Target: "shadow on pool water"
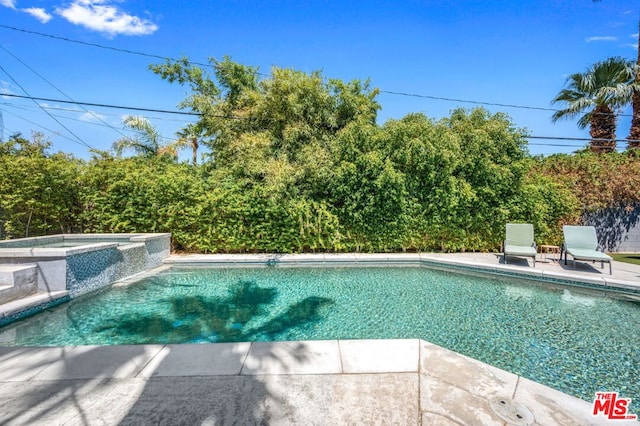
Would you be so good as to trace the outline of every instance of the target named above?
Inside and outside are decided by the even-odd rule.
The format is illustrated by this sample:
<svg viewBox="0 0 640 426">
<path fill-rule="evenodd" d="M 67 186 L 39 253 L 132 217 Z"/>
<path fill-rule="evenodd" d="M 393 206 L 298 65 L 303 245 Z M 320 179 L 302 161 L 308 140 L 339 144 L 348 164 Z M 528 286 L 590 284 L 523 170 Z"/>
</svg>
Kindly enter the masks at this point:
<svg viewBox="0 0 640 426">
<path fill-rule="evenodd" d="M 261 340 L 268 340 L 291 328 L 312 324 L 322 320 L 322 308 L 334 304 L 332 299 L 314 296 L 306 298 L 287 307 L 285 311 L 272 318 L 267 319 L 270 314 L 268 307 L 272 305 L 278 294 L 277 289 L 260 287 L 255 281 L 241 280 L 229 287 L 227 295 L 223 297 L 206 297 L 201 295 L 169 298 L 165 300 L 170 307 L 170 311 L 157 314 L 145 315 L 134 318 L 113 318 L 105 320 L 103 324 L 93 330 L 97 333 L 116 335 L 136 343 L 156 343 L 160 341 L 191 343 L 218 342 L 237 342 Z"/>
</svg>

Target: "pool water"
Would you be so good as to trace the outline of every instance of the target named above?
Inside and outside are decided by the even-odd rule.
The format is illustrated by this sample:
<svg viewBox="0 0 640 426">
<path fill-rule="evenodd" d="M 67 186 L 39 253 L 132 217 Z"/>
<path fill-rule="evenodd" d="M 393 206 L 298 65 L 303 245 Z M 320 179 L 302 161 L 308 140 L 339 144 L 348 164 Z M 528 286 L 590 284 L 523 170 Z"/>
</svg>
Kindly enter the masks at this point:
<svg viewBox="0 0 640 426">
<path fill-rule="evenodd" d="M 596 391 L 614 391 L 633 399 L 632 407 L 637 410 L 640 399 L 640 303 L 601 296 L 597 293 L 560 287 L 555 288 L 514 281 L 457 274 L 421 268 L 290 268 L 214 269 L 176 267 L 133 284 L 95 293 L 0 329 L 0 345 L 19 346 L 222 342 L 339 339 L 420 338 L 576 396 L 591 402 Z"/>
</svg>

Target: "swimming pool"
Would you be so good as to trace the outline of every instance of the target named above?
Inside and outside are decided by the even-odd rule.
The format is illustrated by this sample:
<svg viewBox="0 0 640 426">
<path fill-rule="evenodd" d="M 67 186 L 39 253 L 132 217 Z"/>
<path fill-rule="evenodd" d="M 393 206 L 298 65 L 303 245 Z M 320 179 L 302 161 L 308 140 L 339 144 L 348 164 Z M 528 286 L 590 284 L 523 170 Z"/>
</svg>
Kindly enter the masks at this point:
<svg viewBox="0 0 640 426">
<path fill-rule="evenodd" d="M 535 285 L 528 282 L 471 276 L 416 267 L 349 268 L 249 268 L 223 269 L 175 267 L 130 285 L 117 287 L 76 300 L 1 329 L 0 344 L 11 346 L 132 344 L 139 343 L 174 343 L 386 338 L 420 338 L 590 401 L 596 391 L 616 391 L 633 399 L 635 408 L 640 397 L 640 302 L 601 297 L 598 292 L 570 288 Z"/>
</svg>

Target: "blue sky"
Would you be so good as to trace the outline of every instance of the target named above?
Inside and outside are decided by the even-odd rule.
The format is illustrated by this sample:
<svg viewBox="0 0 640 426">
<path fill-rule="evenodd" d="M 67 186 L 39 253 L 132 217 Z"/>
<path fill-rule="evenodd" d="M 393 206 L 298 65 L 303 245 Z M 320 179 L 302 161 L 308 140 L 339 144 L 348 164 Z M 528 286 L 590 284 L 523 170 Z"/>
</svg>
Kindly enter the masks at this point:
<svg viewBox="0 0 640 426">
<path fill-rule="evenodd" d="M 256 1 L 32 0 L 0 0 L 0 90 L 4 93 L 106 104 L 172 110 L 187 94 L 186 89 L 161 80 L 148 70 L 148 65 L 161 60 L 86 45 L 93 44 L 173 58 L 188 56 L 192 61 L 207 62 L 207 58 L 228 55 L 240 63 L 259 67 L 261 72 L 268 73 L 271 66 L 286 67 L 307 71 L 322 70 L 326 77 L 347 80 L 369 78 L 373 86 L 381 89 L 379 123 L 417 111 L 439 120 L 456 107 L 474 108 L 472 103 L 388 94 L 384 91 L 481 102 L 551 108 L 550 100 L 563 88 L 567 74 L 581 72 L 594 62 L 616 55 L 635 60 L 640 6 L 636 0 L 576 0 L 396 1 Z M 89 148 L 106 149 L 124 134 L 121 117 L 126 114 L 143 114 L 169 139 L 193 117 L 132 111 L 40 101 L 55 121 L 31 100 L 4 97 L 0 101 L 4 124 L 4 137 L 18 131 L 30 136 L 32 130 L 41 131 L 52 140 L 55 149 L 89 159 Z M 551 111 L 487 105 L 491 112 L 507 112 L 517 127 L 526 128 L 533 136 L 588 137 L 588 130 L 579 130 L 573 120 L 551 124 Z M 583 141 L 531 140 L 529 149 L 532 154 L 569 153 L 587 144 Z M 621 116 L 617 136 L 621 139 L 628 135 L 630 118 Z M 64 41 L 59 38 L 79 41 L 86 44 Z"/>
</svg>

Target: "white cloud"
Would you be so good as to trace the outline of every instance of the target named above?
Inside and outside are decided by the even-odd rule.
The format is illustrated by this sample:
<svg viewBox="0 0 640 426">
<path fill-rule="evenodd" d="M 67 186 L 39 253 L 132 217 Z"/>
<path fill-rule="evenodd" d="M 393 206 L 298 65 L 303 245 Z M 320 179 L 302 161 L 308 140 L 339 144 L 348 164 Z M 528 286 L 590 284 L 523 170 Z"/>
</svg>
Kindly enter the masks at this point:
<svg viewBox="0 0 640 426">
<path fill-rule="evenodd" d="M 80 115 L 79 120 L 87 122 L 96 122 L 105 121 L 106 117 L 100 114 L 90 111 L 84 113 Z"/>
<path fill-rule="evenodd" d="M 588 42 L 607 41 L 617 41 L 617 38 L 613 36 L 592 36 L 594 37 L 589 37 L 585 39 Z"/>
<path fill-rule="evenodd" d="M 0 5 L 7 7 L 15 11 L 19 12 L 23 12 L 28 14 L 34 17 L 42 23 L 46 23 L 51 20 L 53 16 L 46 12 L 46 10 L 42 8 L 30 7 L 32 8 L 16 8 L 16 0 L 0 0 Z"/>
<path fill-rule="evenodd" d="M 639 33 L 634 34 L 630 35 L 630 37 L 638 39 L 637 38 L 639 37 Z"/>
<path fill-rule="evenodd" d="M 51 14 L 47 13 L 45 9 L 41 8 L 25 8 L 20 10 L 31 15 L 37 19 L 42 23 L 46 23 L 54 17 Z"/>
<path fill-rule="evenodd" d="M 14 93 L 10 90 L 11 84 L 5 81 L 0 81 L 0 95 L 11 94 L 13 94 Z M 2 96 L 3 99 L 13 99 L 11 98 L 6 96 Z"/>
<path fill-rule="evenodd" d="M 0 0 L 0 5 L 16 10 L 15 2 L 14 0 Z"/>
<path fill-rule="evenodd" d="M 46 102 L 40 102 L 39 104 L 42 108 L 56 110 L 75 112 L 82 112 L 83 110 L 77 107 L 74 107 L 62 106 L 59 104 L 50 104 Z"/>
<path fill-rule="evenodd" d="M 61 7 L 56 9 L 56 13 L 63 17 L 73 24 L 80 25 L 92 30 L 103 33 L 111 37 L 118 35 L 145 35 L 153 33 L 158 29 L 157 25 L 147 20 L 128 14 L 110 3 L 110 0 L 74 0 L 71 4 L 63 8 Z"/>
</svg>

